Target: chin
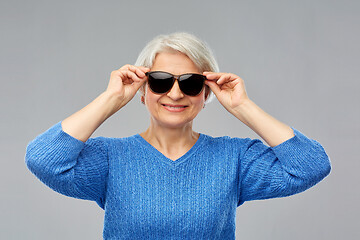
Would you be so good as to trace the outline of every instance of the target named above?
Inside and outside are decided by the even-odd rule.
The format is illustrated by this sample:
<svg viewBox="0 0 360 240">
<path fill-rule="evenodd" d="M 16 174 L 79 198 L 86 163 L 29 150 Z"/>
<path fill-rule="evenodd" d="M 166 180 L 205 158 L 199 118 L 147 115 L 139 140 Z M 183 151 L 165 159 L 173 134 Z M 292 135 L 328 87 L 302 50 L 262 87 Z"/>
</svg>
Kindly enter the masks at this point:
<svg viewBox="0 0 360 240">
<path fill-rule="evenodd" d="M 193 119 L 185 120 L 176 119 L 169 117 L 167 117 L 166 120 L 163 121 L 159 120 L 155 120 L 159 126 L 166 128 L 173 129 L 178 129 L 186 127 L 191 127 L 192 125 Z"/>
</svg>

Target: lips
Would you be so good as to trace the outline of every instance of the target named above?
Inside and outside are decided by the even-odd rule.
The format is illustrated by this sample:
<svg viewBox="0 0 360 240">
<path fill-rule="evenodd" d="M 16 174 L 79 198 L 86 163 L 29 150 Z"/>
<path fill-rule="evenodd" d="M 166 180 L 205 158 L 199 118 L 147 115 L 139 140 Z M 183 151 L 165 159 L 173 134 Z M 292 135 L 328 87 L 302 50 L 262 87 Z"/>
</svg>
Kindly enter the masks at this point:
<svg viewBox="0 0 360 240">
<path fill-rule="evenodd" d="M 189 106 L 185 105 L 179 105 L 167 104 L 163 104 L 161 105 L 165 107 L 164 108 L 172 112 L 180 112 L 184 110 Z"/>
<path fill-rule="evenodd" d="M 188 106 L 184 105 L 177 105 L 167 104 L 163 104 L 161 105 L 168 107 L 177 109 L 175 108 L 185 108 Z"/>
</svg>

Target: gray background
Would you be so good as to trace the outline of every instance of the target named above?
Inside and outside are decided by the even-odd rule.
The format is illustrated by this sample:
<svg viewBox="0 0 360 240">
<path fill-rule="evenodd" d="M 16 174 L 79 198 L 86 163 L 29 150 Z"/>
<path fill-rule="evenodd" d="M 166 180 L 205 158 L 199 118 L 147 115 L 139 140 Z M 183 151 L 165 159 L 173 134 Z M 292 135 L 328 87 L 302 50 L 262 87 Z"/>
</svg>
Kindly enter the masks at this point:
<svg viewBox="0 0 360 240">
<path fill-rule="evenodd" d="M 236 230 L 237 239 L 360 239 L 359 228 L 359 175 L 360 163 L 358 154 L 359 140 L 359 24 L 359 1 L 307 0 L 291 1 L 269 0 L 228 1 L 67 1 L 0 1 L 1 36 L 0 41 L 1 114 L 0 239 L 102 239 L 103 212 L 95 203 L 66 197 L 52 191 L 35 178 L 25 167 L 24 158 L 27 143 L 48 128 L 85 106 L 106 89 L 111 71 L 127 63 L 133 64 L 138 54 L 148 41 L 160 33 L 187 31 L 205 40 L 212 48 L 223 72 L 232 72 L 243 78 L 250 98 L 270 114 L 322 143 L 331 159 L 333 169 L 329 177 L 308 191 L 288 198 L 249 202 L 237 209 Z M 225 135 L 258 138 L 254 133 L 227 112 L 215 99 L 199 115 L 194 123 L 194 130 L 214 136 Z M 144 131 L 149 123 L 147 112 L 137 95 L 128 105 L 109 119 L 92 136 L 122 137 Z"/>
</svg>

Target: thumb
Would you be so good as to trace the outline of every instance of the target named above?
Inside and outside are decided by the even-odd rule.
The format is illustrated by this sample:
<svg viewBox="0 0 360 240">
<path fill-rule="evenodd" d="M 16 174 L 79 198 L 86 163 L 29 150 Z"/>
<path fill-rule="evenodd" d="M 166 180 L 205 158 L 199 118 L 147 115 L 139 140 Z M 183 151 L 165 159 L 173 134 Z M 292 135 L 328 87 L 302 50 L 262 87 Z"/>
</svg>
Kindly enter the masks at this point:
<svg viewBox="0 0 360 240">
<path fill-rule="evenodd" d="M 142 78 L 138 78 L 141 80 L 139 81 L 134 81 L 132 84 L 132 88 L 136 91 L 134 92 L 138 91 L 141 86 L 146 83 L 147 77 L 145 76 Z"/>
<path fill-rule="evenodd" d="M 221 91 L 221 90 L 217 83 L 213 81 L 209 80 L 207 80 L 206 79 L 205 84 L 209 86 L 213 93 L 217 96 L 218 96 L 218 95 Z"/>
</svg>

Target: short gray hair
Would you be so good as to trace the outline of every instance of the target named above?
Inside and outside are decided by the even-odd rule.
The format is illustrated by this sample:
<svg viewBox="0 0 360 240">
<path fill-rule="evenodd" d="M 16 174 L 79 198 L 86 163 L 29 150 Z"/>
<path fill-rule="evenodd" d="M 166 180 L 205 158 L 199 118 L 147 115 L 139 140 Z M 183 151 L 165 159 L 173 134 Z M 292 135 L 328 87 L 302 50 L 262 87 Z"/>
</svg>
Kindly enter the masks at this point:
<svg viewBox="0 0 360 240">
<path fill-rule="evenodd" d="M 203 41 L 191 34 L 184 32 L 176 32 L 171 34 L 165 35 L 160 35 L 156 37 L 148 43 L 140 53 L 135 63 L 136 66 L 142 66 L 146 67 L 151 68 L 157 54 L 163 52 L 178 51 L 186 55 L 191 59 L 201 72 L 206 71 L 219 72 L 219 68 L 212 51 L 205 41 Z M 214 95 L 208 87 L 209 93 L 207 98 L 206 103 L 210 102 L 213 99 Z M 140 88 L 143 93 L 145 92 L 145 84 Z"/>
</svg>

